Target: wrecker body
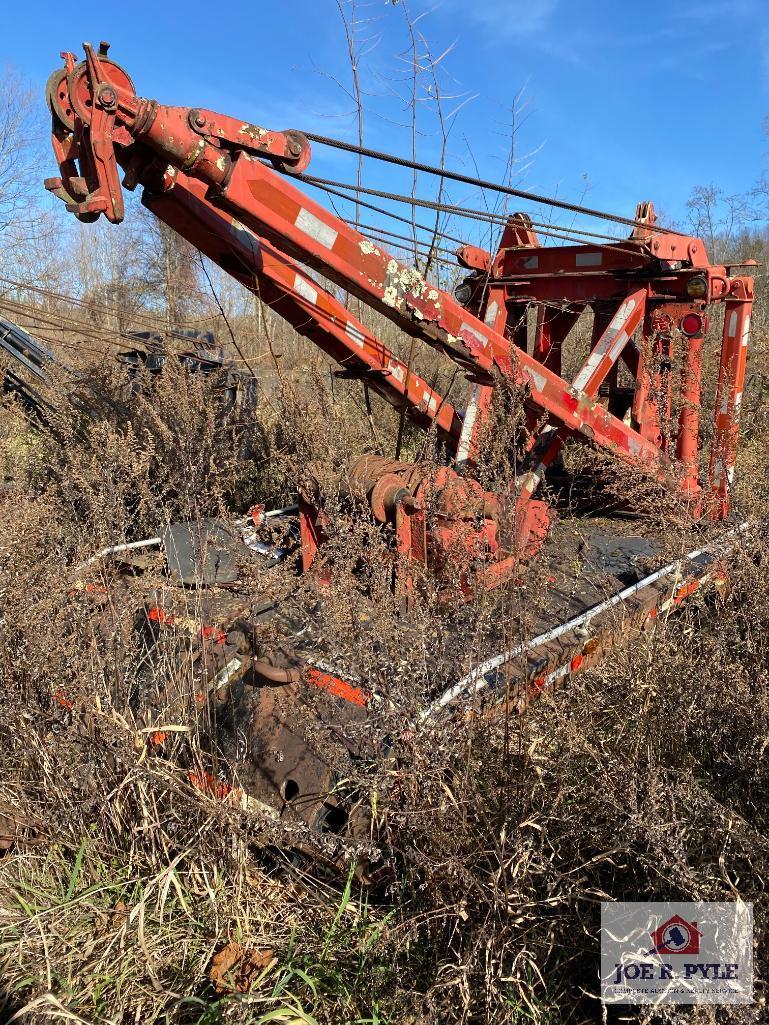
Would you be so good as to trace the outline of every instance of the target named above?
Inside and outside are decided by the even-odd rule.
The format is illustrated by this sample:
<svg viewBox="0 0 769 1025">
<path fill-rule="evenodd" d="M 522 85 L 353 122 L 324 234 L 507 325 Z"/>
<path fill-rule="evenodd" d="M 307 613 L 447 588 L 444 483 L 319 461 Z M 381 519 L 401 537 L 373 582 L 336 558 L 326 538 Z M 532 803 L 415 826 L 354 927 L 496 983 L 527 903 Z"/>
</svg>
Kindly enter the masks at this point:
<svg viewBox="0 0 769 1025">
<path fill-rule="evenodd" d="M 513 639 L 501 623 L 499 651 L 435 693 L 409 728 L 474 707 L 519 708 L 539 691 L 594 663 L 617 639 L 641 631 L 704 584 L 720 580 L 728 553 L 745 528 L 729 514 L 753 295 L 751 278 L 710 263 L 703 241 L 658 225 L 651 203 L 640 203 L 633 218 L 613 217 L 628 228 L 628 237 L 543 245 L 529 216 L 520 212 L 506 219 L 496 253 L 465 244 L 455 254 L 464 279 L 451 295 L 303 191 L 312 146 L 301 131 L 274 131 L 204 109 L 166 106 L 138 96 L 127 72 L 87 43 L 83 62 L 68 52 L 46 87 L 60 174 L 45 184 L 80 221 L 124 219 L 123 188 L 142 187 L 144 205 L 339 364 L 346 377 L 357 377 L 419 427 L 435 433 L 444 457 L 438 466 L 367 454 L 339 470 L 340 486 L 358 512 L 391 532 L 394 588 L 405 626 L 424 580 L 432 580 L 442 602 L 471 601 L 499 587 L 516 587 L 532 570 L 549 598 L 532 602 L 532 633 Z M 297 630 L 291 607 L 260 611 L 238 587 L 237 569 L 227 561 L 228 529 L 220 524 L 170 526 L 161 539 L 176 590 L 146 595 L 146 626 L 156 641 L 163 629 L 192 621 L 200 699 L 219 724 L 218 745 L 228 767 L 226 785 L 278 815 L 293 815 L 317 831 L 364 832 L 344 785 L 344 758 L 381 757 L 359 740 L 340 753 L 336 724 L 363 723 L 376 696 L 322 650 L 322 622 L 309 632 Z M 601 585 L 572 579 L 579 552 L 569 552 L 568 530 L 543 493 L 550 474 L 558 474 L 565 443 L 582 442 L 627 467 L 660 493 L 691 530 L 691 552 L 666 561 L 654 542 L 611 533 L 602 519 L 589 556 L 604 571 Z M 407 337 L 438 352 L 466 378 L 466 397 L 458 408 L 387 347 L 333 292 L 334 285 L 394 323 Z M 503 489 L 487 490 L 475 474 L 488 440 L 493 396 L 502 387 L 519 396 L 526 421 L 518 469 Z M 323 588 L 327 514 L 322 495 L 307 487 L 293 508 L 274 517 L 294 524 L 297 571 Z M 724 318 L 711 430 L 703 430 L 702 371 L 709 310 L 721 306 Z M 278 560 L 282 553 L 257 539 L 272 513 L 260 508 L 229 534 L 233 544 Z M 323 734 L 311 742 L 291 717 L 309 689 L 323 694 Z M 564 356 L 570 333 L 586 311 L 593 312 L 588 356 L 566 377 Z M 253 640 L 266 619 L 282 641 L 268 651 Z M 710 455 L 702 456 L 700 438 L 711 435 Z"/>
</svg>

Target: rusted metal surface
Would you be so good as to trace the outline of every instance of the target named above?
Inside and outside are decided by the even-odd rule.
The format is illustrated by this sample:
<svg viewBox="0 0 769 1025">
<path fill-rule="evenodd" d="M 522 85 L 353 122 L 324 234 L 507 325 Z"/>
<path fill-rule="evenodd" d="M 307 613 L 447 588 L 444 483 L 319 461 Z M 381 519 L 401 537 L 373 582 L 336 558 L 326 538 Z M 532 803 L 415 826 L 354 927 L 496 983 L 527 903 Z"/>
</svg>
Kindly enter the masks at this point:
<svg viewBox="0 0 769 1025">
<path fill-rule="evenodd" d="M 628 239 L 542 246 L 531 217 L 517 213 L 504 222 L 496 253 L 465 244 L 456 255 L 467 276 L 452 296 L 314 200 L 285 176 L 308 167 L 311 147 L 300 131 L 274 132 L 208 110 L 166 106 L 138 97 L 128 74 L 108 58 L 105 45 L 78 64 L 71 53 L 49 81 L 48 98 L 54 121 L 53 144 L 62 175 L 45 183 L 80 220 L 123 220 L 124 206 L 117 166 L 123 166 L 127 188 L 144 187 L 144 204 L 339 363 L 423 427 L 435 427 L 447 450 L 446 465 L 434 466 L 366 456 L 339 470 L 335 488 L 351 512 L 391 529 L 394 585 L 406 616 L 424 574 L 444 588 L 446 599 L 471 597 L 512 580 L 559 526 L 550 505 L 535 496 L 570 439 L 594 446 L 674 497 L 692 524 L 726 519 L 730 505 L 753 293 L 751 280 L 710 262 L 703 241 L 658 225 L 651 202 L 638 204 L 635 218 L 613 217 L 633 228 Z M 227 779 L 204 777 L 203 787 L 246 792 L 259 806 L 320 831 L 366 832 L 367 818 L 345 786 L 356 760 L 382 757 L 359 740 L 374 695 L 343 669 L 330 671 L 311 650 L 323 631 L 319 621 L 304 642 L 290 607 L 275 610 L 270 622 L 286 643 L 264 644 L 264 614 L 237 593 L 237 558 L 226 563 L 226 580 L 207 564 L 200 545 L 194 546 L 192 574 L 180 571 L 170 533 L 165 548 L 177 580 L 219 591 L 223 583 L 234 588 L 221 608 L 183 612 L 157 597 L 146 600 L 146 627 L 159 649 L 168 644 L 189 676 L 227 767 Z M 654 573 L 608 573 L 609 599 L 575 584 L 542 613 L 541 632 L 484 663 L 434 699 L 425 716 L 466 713 L 470 706 L 515 707 L 590 665 L 620 638 L 635 635 L 704 586 L 719 584 L 727 547 L 699 551 Z M 316 271 L 384 316 L 411 338 L 442 353 L 468 380 L 464 410 L 456 408 L 388 348 L 303 267 Z M 487 435 L 492 398 L 501 385 L 515 392 L 524 407 L 526 435 L 519 472 L 493 493 L 474 476 Z M 322 487 L 311 479 L 299 497 L 293 554 L 298 568 L 319 588 L 329 581 L 321 553 L 329 521 Z M 709 304 L 726 307 L 708 479 L 699 477 L 702 362 Z M 564 347 L 583 313 L 594 315 L 589 351 L 570 378 L 564 377 Z M 180 701 L 184 695 L 172 685 L 158 700 Z M 527 328 L 528 310 L 537 311 L 532 333 Z"/>
<path fill-rule="evenodd" d="M 178 329 L 171 329 L 163 334 L 146 331 L 126 332 L 126 339 L 135 341 L 137 347 L 117 352 L 116 359 L 127 366 L 133 395 L 141 388 L 141 369 L 153 376 L 161 374 L 168 358 L 176 359 L 189 373 L 220 374 L 221 382 L 217 412 L 225 416 L 237 408 L 246 416 L 258 401 L 259 383 L 254 375 L 234 366 L 217 348 L 212 332 Z M 76 388 L 81 375 L 18 324 L 0 317 L 0 354 L 1 394 L 17 400 L 30 421 L 50 429 L 50 413 L 58 407 L 62 392 L 53 390 L 51 371 L 56 370 L 73 385 L 73 392 L 67 399 L 85 414 L 94 418 L 97 414 L 100 397 L 90 382 L 85 390 Z M 178 348 L 169 348 L 169 341 Z"/>
<path fill-rule="evenodd" d="M 527 390 L 530 405 L 551 420 L 545 460 L 534 466 L 519 495 L 523 506 L 566 433 L 589 440 L 662 480 L 672 480 L 690 500 L 694 495 L 691 415 L 679 425 L 683 467 L 675 465 L 659 422 L 670 405 L 671 380 L 650 369 L 643 345 L 670 358 L 676 337 L 699 337 L 705 326 L 703 311 L 708 301 L 728 301 L 744 310 L 739 323 L 748 324 L 752 295 L 750 279 L 730 277 L 726 268 L 710 265 L 702 241 L 657 227 L 651 203 L 639 206 L 631 238 L 621 243 L 541 248 L 529 221 L 513 218 L 495 257 L 465 248 L 459 255 L 464 265 L 489 266 L 486 282 L 466 308 L 294 187 L 274 169 L 305 164 L 310 151 L 297 134 L 268 132 L 198 108 L 169 108 L 137 97 L 129 75 L 88 47 L 85 62 L 76 66 L 68 54 L 66 90 L 48 88 L 56 127 L 53 139 L 65 173 L 48 187 L 73 195 L 94 172 L 98 181 L 85 200 L 68 205 L 77 215 L 103 213 L 115 221 L 122 218 L 122 201 L 117 197 L 115 140 L 126 149 L 120 155 L 133 182 L 142 176 L 142 150 L 130 151 L 137 141 L 167 163 L 162 192 L 185 187 L 175 180 L 181 173 L 207 187 L 206 198 L 252 233 L 250 264 L 261 264 L 261 239 L 276 247 L 283 258 L 298 258 L 379 310 L 409 334 L 442 351 L 477 378 L 458 442 L 460 454 L 469 457 L 484 420 L 484 391 L 500 373 Z M 521 308 L 532 302 L 578 312 L 599 302 L 607 322 L 581 372 L 569 383 L 559 375 L 557 363 L 558 340 L 553 339 L 541 318 L 533 355 L 507 335 Z M 612 414 L 594 393 L 622 359 L 637 379 L 630 423 Z M 726 438 L 739 412 L 734 400 L 719 417 L 710 491 L 719 495 L 712 514 L 723 517 L 730 459 Z M 308 301 L 312 320 L 328 321 L 317 287 L 305 279 L 298 289 Z M 683 352 L 684 362 L 696 362 L 696 345 Z M 729 336 L 724 335 L 724 365 L 735 361 L 728 356 Z M 349 318 L 334 317 L 351 337 Z M 427 418 L 437 413 L 425 391 Z M 633 346 L 631 337 L 640 326 L 642 342 Z M 85 174 L 73 174 L 79 159 Z"/>
</svg>

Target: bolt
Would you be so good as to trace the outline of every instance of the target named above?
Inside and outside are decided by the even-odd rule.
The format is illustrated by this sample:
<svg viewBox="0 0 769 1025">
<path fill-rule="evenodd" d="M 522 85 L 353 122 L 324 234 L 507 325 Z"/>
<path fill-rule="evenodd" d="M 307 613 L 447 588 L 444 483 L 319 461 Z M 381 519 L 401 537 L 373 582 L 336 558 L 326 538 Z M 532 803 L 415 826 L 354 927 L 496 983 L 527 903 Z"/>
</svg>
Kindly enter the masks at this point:
<svg viewBox="0 0 769 1025">
<path fill-rule="evenodd" d="M 295 140 L 289 142 L 288 148 L 291 155 L 297 157 L 301 154 L 302 150 L 302 146 L 300 142 Z"/>
<path fill-rule="evenodd" d="M 201 111 L 195 111 L 193 118 L 193 122 L 194 126 L 198 128 L 202 128 L 206 126 L 206 121 L 205 117 Z"/>
</svg>

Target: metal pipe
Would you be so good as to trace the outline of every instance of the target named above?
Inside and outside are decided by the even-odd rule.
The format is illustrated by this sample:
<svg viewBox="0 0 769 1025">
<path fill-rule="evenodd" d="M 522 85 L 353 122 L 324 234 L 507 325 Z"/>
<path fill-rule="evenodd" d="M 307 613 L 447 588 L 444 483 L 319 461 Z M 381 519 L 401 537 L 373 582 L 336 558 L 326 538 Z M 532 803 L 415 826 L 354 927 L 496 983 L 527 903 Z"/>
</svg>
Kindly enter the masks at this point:
<svg viewBox="0 0 769 1025">
<path fill-rule="evenodd" d="M 299 511 L 299 507 L 298 504 L 278 509 L 267 511 L 263 514 L 265 519 L 290 515 L 296 515 Z"/>
<path fill-rule="evenodd" d="M 78 572 L 92 564 L 109 555 L 127 551 L 160 545 L 163 540 L 159 537 L 144 540 L 121 544 L 107 547 L 99 551 L 85 561 L 74 568 L 73 572 Z"/>
<path fill-rule="evenodd" d="M 687 354 L 681 370 L 681 389 L 678 433 L 676 455 L 682 465 L 684 494 L 691 500 L 696 500 L 700 492 L 697 459 L 699 444 L 699 424 L 701 403 L 702 349 L 704 338 L 700 335 L 687 338 Z"/>
<path fill-rule="evenodd" d="M 277 667 L 266 661 L 262 660 L 258 660 L 253 663 L 252 668 L 253 672 L 269 684 L 287 684 L 300 682 L 301 678 L 301 670 L 295 669 L 285 669 Z"/>
</svg>

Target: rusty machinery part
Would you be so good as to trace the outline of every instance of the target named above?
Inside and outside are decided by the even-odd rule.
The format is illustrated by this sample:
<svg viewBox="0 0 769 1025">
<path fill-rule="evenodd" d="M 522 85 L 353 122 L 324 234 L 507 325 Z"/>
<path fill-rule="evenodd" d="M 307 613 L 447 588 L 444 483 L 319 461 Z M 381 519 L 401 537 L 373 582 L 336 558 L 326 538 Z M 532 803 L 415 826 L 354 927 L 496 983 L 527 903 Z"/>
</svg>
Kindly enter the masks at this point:
<svg viewBox="0 0 769 1025">
<path fill-rule="evenodd" d="M 559 527 L 536 492 L 557 464 L 567 440 L 590 444 L 675 496 L 696 529 L 726 519 L 730 510 L 753 296 L 752 280 L 710 261 L 702 240 L 659 226 L 651 203 L 640 203 L 631 219 L 500 187 L 518 197 L 627 225 L 633 230 L 625 239 L 537 224 L 525 213 L 504 220 L 495 252 L 464 244 L 456 257 L 469 278 L 451 295 L 296 187 L 306 181 L 277 174 L 308 167 L 309 147 L 301 133 L 272 131 L 196 107 L 168 107 L 136 96 L 130 77 L 87 44 L 83 64 L 65 54 L 65 72 L 51 78 L 48 91 L 54 122 L 53 145 L 62 176 L 45 184 L 81 220 L 124 218 L 118 166 L 126 170 L 125 187 L 143 186 L 143 204 L 340 364 L 346 376 L 358 377 L 424 430 L 436 426 L 450 465 L 435 468 L 366 456 L 341 475 L 339 485 L 378 522 L 393 526 L 400 566 L 393 583 L 408 613 L 419 569 L 447 579 L 457 552 L 470 559 L 474 570 L 450 585 L 466 598 L 516 578 L 520 557 L 539 549 L 546 533 Z M 312 668 L 312 650 L 290 658 L 255 646 L 246 675 L 232 681 L 220 714 L 231 717 L 226 754 L 258 801 L 290 810 L 315 828 L 325 819 L 354 826 L 337 784 L 354 758 L 379 757 L 383 753 L 350 748 L 334 733 L 334 723 L 354 722 L 367 709 L 356 681 Z M 312 272 L 359 299 L 410 337 L 442 354 L 468 382 L 458 409 L 385 346 Z M 503 384 L 522 398 L 527 436 L 518 472 L 495 493 L 485 491 L 474 474 L 487 440 L 492 395 Z M 612 645 L 616 627 L 607 621 L 599 636 L 584 639 L 580 626 L 556 636 L 557 650 L 526 651 L 522 678 L 516 655 L 504 672 L 527 692 L 562 680 Z M 719 575 L 717 567 L 692 560 L 680 578 L 660 577 L 627 596 L 627 621 L 616 629 L 632 634 L 642 592 L 645 622 Z M 725 307 L 710 453 L 701 452 L 703 342 L 710 303 Z M 301 569 L 310 570 L 324 541 L 324 509 L 318 496 L 307 494 L 299 502 Z M 297 702 L 308 685 L 335 705 L 320 713 L 321 745 L 312 751 L 295 717 Z M 584 312 L 594 317 L 589 352 L 574 376 L 564 376 L 564 347 Z M 282 635 L 297 646 L 308 643 L 297 623 L 283 610 Z M 542 246 L 538 230 L 568 244 Z M 355 188 L 388 201 L 404 196 Z M 428 166 L 364 151 L 416 169 Z M 532 307 L 537 315 L 530 333 L 526 316 Z M 591 624 L 603 617 L 594 600 Z M 454 175 L 472 185 L 494 185 Z"/>
<path fill-rule="evenodd" d="M 126 332 L 124 337 L 136 343 L 138 347 L 114 353 L 116 360 L 127 365 L 132 395 L 138 392 L 140 384 L 137 374 L 141 367 L 153 374 L 161 373 L 169 356 L 176 358 L 187 371 L 206 375 L 219 371 L 223 372 L 217 411 L 224 416 L 237 406 L 245 413 L 253 407 L 258 399 L 258 380 L 254 375 L 224 359 L 223 353 L 216 347 L 213 334 L 192 329 L 170 329 L 162 335 L 149 331 Z M 56 408 L 62 392 L 52 393 L 51 368 L 61 372 L 72 382 L 83 381 L 80 374 L 18 324 L 0 317 L 0 356 L 10 365 L 0 368 L 0 392 L 18 400 L 27 418 L 38 426 L 50 429 L 50 413 Z M 95 418 L 103 397 L 89 383 L 78 395 L 68 395 L 68 400 L 91 419 Z M 185 349 L 168 351 L 167 338 L 176 344 L 185 343 Z"/>
<path fill-rule="evenodd" d="M 548 532 L 549 516 L 546 504 L 535 500 L 527 504 L 524 514 L 528 519 L 522 523 L 515 502 L 483 489 L 474 478 L 459 473 L 451 467 L 407 463 L 374 455 L 362 455 L 342 471 L 334 491 L 366 506 L 379 524 L 389 523 L 394 531 L 396 589 L 400 592 L 405 612 L 412 606 L 417 577 L 425 571 L 440 583 L 442 600 L 450 600 L 452 594 L 440 582 L 456 577 L 455 569 L 462 564 L 460 592 L 468 601 L 475 591 L 497 586 L 514 575 L 538 552 Z M 325 516 L 322 489 L 314 480 L 304 490 L 300 507 L 302 569 L 309 572 L 325 539 Z"/>
<path fill-rule="evenodd" d="M 741 540 L 764 529 L 766 525 L 744 520 L 710 545 L 695 550 L 628 585 L 620 591 L 548 630 L 484 661 L 447 689 L 421 713 L 421 721 L 427 721 L 444 714 L 462 713 L 467 707 L 479 708 L 478 700 L 498 704 L 508 696 L 511 679 L 519 681 L 517 697 L 521 709 L 545 688 L 561 684 L 569 676 L 593 667 L 618 641 L 652 628 L 660 615 L 669 613 L 709 586 L 720 591 L 727 583 L 729 558 Z"/>
<path fill-rule="evenodd" d="M 245 258 L 243 279 L 269 240 L 285 258 L 301 260 L 373 306 L 413 336 L 440 350 L 469 374 L 472 383 L 458 439 L 451 433 L 457 462 L 475 462 L 492 391 L 499 374 L 526 391 L 534 440 L 530 470 L 521 475 L 516 522 L 531 531 L 533 516 L 527 505 L 568 438 L 585 440 L 636 466 L 662 486 L 672 486 L 691 504 L 693 515 L 726 516 L 734 462 L 734 438 L 744 375 L 744 352 L 752 300 L 750 279 L 730 277 L 726 268 L 710 265 L 703 242 L 660 227 L 648 202 L 638 206 L 630 238 L 622 243 L 541 247 L 530 218 L 519 215 L 508 219 L 496 254 L 464 251 L 463 262 L 489 268 L 485 287 L 460 303 L 425 280 L 257 161 L 240 158 L 255 149 L 272 159 L 285 157 L 290 143 L 285 133 L 271 133 L 198 108 L 170 108 L 133 98 L 115 86 L 116 108 L 102 99 L 107 75 L 90 47 L 84 68 L 71 85 L 87 83 L 94 96 L 89 132 L 82 134 L 77 153 L 96 171 L 97 188 L 71 174 L 64 192 L 87 192 L 84 200 L 67 204 L 73 213 L 90 217 L 101 212 L 115 220 L 122 201 L 114 192 L 115 132 L 124 132 L 170 166 L 168 211 L 152 200 L 159 215 L 172 214 L 176 229 L 198 242 L 203 217 L 226 238 L 230 265 L 233 234 L 256 240 Z M 729 309 L 723 338 L 718 409 L 707 489 L 697 482 L 701 347 L 707 301 L 725 302 Z M 284 295 L 287 308 L 302 296 L 301 313 L 319 318 L 305 333 L 332 335 L 334 358 L 367 349 L 367 333 L 346 315 L 334 313 L 332 331 L 323 289 L 298 275 Z M 563 343 L 582 312 L 590 307 L 596 313 L 592 353 L 571 383 L 561 376 Z M 520 330 L 521 310 L 533 303 L 541 307 L 534 350 L 531 354 Z M 442 403 L 424 389 L 418 404 L 406 394 L 403 403 L 428 421 L 437 415 Z M 390 395 L 394 389 L 390 356 L 380 347 L 381 388 Z M 635 379 L 632 395 L 624 399 L 615 376 L 621 362 Z M 119 154 L 138 182 L 143 150 Z M 657 368 L 671 363 L 674 353 L 687 364 L 679 380 Z M 72 108 L 86 116 L 84 100 L 71 95 Z M 275 288 L 277 270 L 259 273 Z M 671 391 L 679 385 L 684 401 L 674 404 Z M 193 179 L 205 186 L 202 195 L 191 188 Z M 673 408 L 680 410 L 678 424 L 670 424 Z M 185 192 L 195 191 L 192 214 Z M 658 330 L 667 317 L 673 331 Z M 96 124 L 97 108 L 108 118 Z M 60 195 L 61 181 L 48 184 Z M 609 403 L 599 401 L 608 388 Z M 215 203 L 211 216 L 204 204 Z"/>
<path fill-rule="evenodd" d="M 101 43 L 98 53 L 87 43 L 83 44 L 87 59 L 76 64 L 73 53 L 64 54 L 64 68 L 50 75 L 45 92 L 53 118 L 53 141 L 62 177 L 46 180 L 46 188 L 66 202 L 69 210 L 81 219 L 91 220 L 103 213 L 113 224 L 122 221 L 125 211 L 114 146 L 127 148 L 138 138 L 168 151 L 169 161 L 185 171 L 205 168 L 206 175 L 221 187 L 227 181 L 236 155 L 246 153 L 270 160 L 278 171 L 300 173 L 310 164 L 310 144 L 300 131 L 270 132 L 256 125 L 197 108 L 166 107 L 137 96 L 132 79 L 122 67 L 107 57 L 108 44 Z"/>
<path fill-rule="evenodd" d="M 370 696 L 357 684 L 290 654 L 295 666 L 291 667 L 282 652 L 262 653 L 259 622 L 269 630 L 276 625 L 271 617 L 255 619 L 246 597 L 231 591 L 225 594 L 214 589 L 191 600 L 188 593 L 166 589 L 148 595 L 143 613 L 148 650 L 157 651 L 158 657 L 185 668 L 183 688 L 178 686 L 179 674 L 171 674 L 156 707 L 137 707 L 137 715 L 150 732 L 153 715 L 167 721 L 170 710 L 183 721 L 190 713 L 200 725 L 200 739 L 212 738 L 212 750 L 225 757 L 217 788 L 228 793 L 237 785 L 247 800 L 270 815 L 303 824 L 318 833 L 343 832 L 348 836 L 367 836 L 366 814 L 353 814 L 355 795 L 339 783 L 350 776 L 354 759 L 374 759 L 377 753 L 359 739 L 345 737 L 345 728 L 365 722 Z"/>
<path fill-rule="evenodd" d="M 46 83 L 46 100 L 54 121 L 55 129 L 60 126 L 70 132 L 74 131 L 74 114 L 70 102 L 67 81 L 69 75 L 68 68 L 58 68 L 51 73 Z"/>
<path fill-rule="evenodd" d="M 193 600 L 194 616 L 184 614 L 190 596 L 179 595 L 179 608 L 168 606 L 171 595 L 166 588 L 148 601 L 147 622 L 157 643 L 164 643 L 165 658 L 177 646 L 179 663 L 186 665 L 202 736 L 215 723 L 216 749 L 226 760 L 217 775 L 196 776 L 192 783 L 213 796 L 307 827 L 318 834 L 337 834 L 350 840 L 371 838 L 371 807 L 339 782 L 354 777 L 355 763 L 387 760 L 397 774 L 400 745 L 398 735 L 384 745 L 364 740 L 368 731 L 360 731 L 378 700 L 350 676 L 309 663 L 293 669 L 274 664 L 271 657 L 257 656 L 250 635 L 248 601 L 234 593 Z M 521 711 L 548 689 L 563 686 L 571 676 L 588 670 L 617 643 L 647 631 L 697 593 L 724 587 L 730 550 L 757 525 L 744 522 L 711 544 L 666 565 L 554 627 L 472 667 L 466 676 L 434 698 L 416 721 L 403 722 L 404 735 L 430 728 L 438 718 Z M 173 679 L 154 714 L 167 722 L 170 708 L 184 709 L 190 688 L 178 689 Z M 136 709 L 154 745 L 168 745 L 167 735 L 153 729 L 153 708 Z M 381 870 L 361 859 L 362 882 L 373 882 Z M 325 867 L 344 872 L 344 859 L 325 853 Z"/>
<path fill-rule="evenodd" d="M 500 514 L 500 501 L 498 496 L 484 490 L 471 477 L 463 477 L 447 466 L 430 467 L 371 455 L 363 455 L 351 464 L 346 476 L 355 492 L 366 498 L 376 519 L 382 523 L 392 516 L 398 504 L 406 500 L 412 507 L 429 494 L 436 512 L 448 518 L 470 520 L 485 518 L 497 520 Z"/>
<path fill-rule="evenodd" d="M 65 57 L 68 97 L 56 93 L 55 110 L 74 110 L 75 130 L 69 141 L 53 136 L 57 157 L 69 172 L 79 158 L 85 173 L 47 183 L 77 216 L 120 218 L 122 200 L 116 174 L 118 157 L 134 182 L 156 182 L 158 162 L 166 168 L 161 193 L 144 197 L 147 206 L 242 282 L 259 291 L 283 316 L 346 367 L 359 374 L 424 427 L 435 421 L 446 434 L 449 455 L 471 470 L 479 456 L 493 388 L 504 378 L 525 396 L 531 442 L 515 486 L 515 544 L 487 546 L 488 572 L 477 579 L 487 589 L 511 577 L 506 552 L 535 550 L 547 528 L 547 506 L 533 497 L 570 438 L 601 447 L 684 499 L 694 517 L 724 518 L 728 512 L 752 301 L 752 282 L 709 263 L 702 241 L 659 227 L 651 203 L 639 203 L 627 241 L 541 247 L 530 216 L 518 213 L 506 220 L 496 255 L 465 245 L 459 262 L 485 277 L 457 302 L 259 162 L 243 156 L 256 154 L 280 161 L 299 146 L 297 139 L 197 108 L 164 107 L 136 97 L 126 78 L 122 88 L 102 45 L 98 55 L 86 45 L 86 61 L 76 66 L 72 54 Z M 405 366 L 292 260 L 304 262 L 388 317 L 400 328 L 451 358 L 468 377 L 467 404 L 460 415 Z M 704 310 L 709 301 L 726 304 L 710 469 L 705 487 L 699 481 L 702 338 L 708 324 Z M 562 376 L 562 349 L 571 330 L 586 309 L 595 314 L 591 352 L 571 382 Z M 376 515 L 399 493 L 394 479 L 372 490 Z M 323 530 L 307 522 L 305 569 L 311 565 Z M 533 304 L 539 309 L 532 353 L 525 332 L 525 310 Z M 618 384 L 619 365 L 634 380 L 631 388 Z M 683 363 L 680 375 L 669 372 L 675 357 Z"/>
<path fill-rule="evenodd" d="M 50 381 L 45 366 L 57 363 L 53 353 L 18 325 L 0 317 L 0 350 L 12 364 L 2 370 L 2 394 L 17 399 L 29 421 L 47 427 L 49 414 L 53 407 L 50 401 L 41 391 Z M 69 367 L 65 367 L 66 372 L 71 372 Z"/>
<path fill-rule="evenodd" d="M 66 87 L 72 111 L 71 115 L 72 125 L 66 125 L 72 130 L 77 116 L 87 127 L 92 122 L 94 101 L 98 100 L 104 110 L 110 110 L 117 102 L 117 95 L 136 97 L 136 92 L 131 78 L 122 67 L 104 56 L 99 56 L 98 67 L 103 76 L 97 90 L 92 86 L 88 61 L 84 61 L 77 64 L 68 75 Z M 60 90 L 53 109 L 56 114 L 63 108 L 65 103 L 60 96 L 64 86 L 60 86 Z"/>
</svg>

